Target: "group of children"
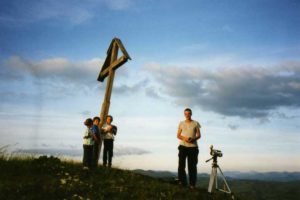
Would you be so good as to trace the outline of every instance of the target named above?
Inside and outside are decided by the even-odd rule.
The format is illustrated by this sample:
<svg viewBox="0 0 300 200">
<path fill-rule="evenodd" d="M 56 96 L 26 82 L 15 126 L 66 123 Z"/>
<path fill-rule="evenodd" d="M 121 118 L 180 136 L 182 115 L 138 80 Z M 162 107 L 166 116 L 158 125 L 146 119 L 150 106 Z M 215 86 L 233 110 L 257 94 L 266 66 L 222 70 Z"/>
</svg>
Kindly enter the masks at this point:
<svg viewBox="0 0 300 200">
<path fill-rule="evenodd" d="M 99 129 L 100 119 L 99 117 L 94 117 L 93 119 L 89 118 L 85 120 L 84 124 L 87 128 L 84 133 L 83 140 L 83 165 L 85 169 L 93 168 L 97 166 L 100 155 L 101 147 L 103 142 L 104 146 L 103 153 L 103 165 L 111 167 L 112 163 L 113 151 L 113 146 L 114 138 L 117 132 L 117 127 L 111 124 L 113 120 L 112 116 L 108 115 L 106 119 L 106 123 Z"/>
</svg>

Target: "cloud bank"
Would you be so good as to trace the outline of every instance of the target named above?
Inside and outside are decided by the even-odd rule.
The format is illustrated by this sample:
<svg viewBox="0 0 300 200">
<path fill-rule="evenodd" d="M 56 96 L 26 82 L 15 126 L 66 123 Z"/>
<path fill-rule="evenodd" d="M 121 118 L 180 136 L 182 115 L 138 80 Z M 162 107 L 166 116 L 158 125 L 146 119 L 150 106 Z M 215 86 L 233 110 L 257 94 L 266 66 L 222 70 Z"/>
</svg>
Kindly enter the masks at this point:
<svg viewBox="0 0 300 200">
<path fill-rule="evenodd" d="M 28 59 L 23 58 L 19 56 L 12 56 L 3 62 L 4 67 L 6 67 L 8 72 L 10 73 L 8 77 L 15 77 L 19 75 L 28 73 L 38 78 L 58 78 L 63 79 L 67 81 L 80 79 L 83 80 L 92 76 L 96 77 L 98 73 L 103 62 L 100 58 L 94 58 L 89 60 L 77 62 L 73 62 L 65 58 L 53 58 L 36 61 Z M 3 74 L 0 76 L 4 76 Z"/>
<path fill-rule="evenodd" d="M 175 102 L 178 106 L 191 107 L 198 107 L 206 111 L 211 111 L 226 116 L 238 116 L 244 118 L 259 118 L 262 122 L 267 122 L 269 116 L 279 116 L 277 110 L 283 108 L 298 109 L 300 106 L 300 61 L 290 61 L 271 66 L 245 66 L 207 69 L 199 67 L 187 67 L 169 66 L 165 67 L 154 63 L 146 65 L 141 71 L 147 78 L 128 83 L 124 82 L 114 85 L 114 93 L 118 95 L 130 94 L 140 92 L 144 92 L 146 97 Z M 104 84 L 99 85 L 95 80 L 102 64 L 102 59 L 98 58 L 82 61 L 71 61 L 65 58 L 54 58 L 41 60 L 37 61 L 23 58 L 18 56 L 12 56 L 2 62 L 2 69 L 0 73 L 1 80 L 0 85 L 14 85 L 11 83 L 19 83 L 19 86 L 2 90 L 2 100 L 8 101 L 16 97 L 24 99 L 28 98 L 33 95 L 29 87 L 27 91 L 21 90 L 16 91 L 15 89 L 26 83 L 29 76 L 33 79 L 33 83 L 38 87 L 43 86 L 38 92 L 43 94 L 44 97 L 51 98 L 59 98 L 63 96 L 74 96 L 79 94 L 86 93 L 91 90 L 104 90 Z M 119 70 L 118 77 L 128 77 L 128 71 Z"/>
<path fill-rule="evenodd" d="M 164 67 L 158 64 L 151 64 L 146 66 L 145 69 L 158 84 L 161 90 L 160 95 L 165 95 L 174 100 L 174 102 L 181 106 L 200 107 L 204 110 L 211 111 L 227 116 L 239 116 L 245 118 L 265 118 L 269 116 L 270 112 L 282 107 L 286 107 L 298 109 L 300 106 L 300 62 L 296 61 L 284 62 L 275 66 L 268 66 L 264 67 L 258 66 L 248 66 L 220 68 L 213 70 L 196 67 L 185 67 L 172 66 Z"/>
<path fill-rule="evenodd" d="M 20 100 L 24 102 L 32 101 L 33 102 L 39 101 L 43 98 L 50 99 L 58 99 L 62 97 L 73 96 L 81 94 L 87 94 L 92 89 L 98 89 L 102 90 L 104 86 L 97 84 L 96 80 L 98 72 L 102 64 L 102 60 L 98 58 L 83 61 L 73 62 L 64 58 L 51 58 L 37 61 L 20 57 L 21 56 L 12 56 L 1 62 L 0 82 L 2 102 L 10 102 Z"/>
<path fill-rule="evenodd" d="M 63 156 L 68 156 L 75 157 L 82 156 L 83 151 L 81 150 L 83 149 L 73 148 L 30 148 L 24 149 L 20 148 L 13 151 L 14 154 L 21 154 L 40 155 L 44 155 Z M 115 148 L 114 153 L 115 156 L 135 155 L 141 155 L 150 153 L 150 152 L 140 148 L 120 146 Z"/>
<path fill-rule="evenodd" d="M 28 99 L 32 99 L 39 100 L 38 96 L 49 99 L 59 99 L 63 97 L 73 97 L 77 95 L 87 95 L 91 93 L 91 91 L 104 91 L 105 87 L 105 83 L 99 83 L 96 79 L 103 63 L 102 59 L 98 58 L 94 58 L 89 60 L 78 61 L 74 61 L 64 58 L 59 58 L 59 57 L 40 60 L 27 59 L 19 56 L 12 56 L 2 61 L 0 75 L 0 87 L 3 88 L 0 93 L 2 97 L 1 101 L 9 102 L 12 99 L 22 99 L 24 103 Z M 144 79 L 131 81 L 130 83 L 125 81 L 114 84 L 114 93 L 117 95 L 131 94 L 139 91 L 148 85 L 148 80 Z M 121 79 L 128 76 L 128 70 L 123 70 L 119 69 L 117 77 Z"/>
</svg>

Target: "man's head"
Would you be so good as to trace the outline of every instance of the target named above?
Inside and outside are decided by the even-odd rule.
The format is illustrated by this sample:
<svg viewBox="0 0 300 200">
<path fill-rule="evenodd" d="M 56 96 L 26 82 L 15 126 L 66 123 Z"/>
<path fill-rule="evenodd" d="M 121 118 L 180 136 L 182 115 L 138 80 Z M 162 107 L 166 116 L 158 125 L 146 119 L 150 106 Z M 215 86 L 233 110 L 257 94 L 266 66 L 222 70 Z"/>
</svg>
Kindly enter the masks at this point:
<svg viewBox="0 0 300 200">
<path fill-rule="evenodd" d="M 109 126 L 113 120 L 113 117 L 110 115 L 108 115 L 106 119 L 106 122 Z"/>
<path fill-rule="evenodd" d="M 98 126 L 100 122 L 100 118 L 97 116 L 93 118 L 93 124 L 97 126 Z"/>
<path fill-rule="evenodd" d="M 184 111 L 184 115 L 187 120 L 191 120 L 192 112 L 193 111 L 189 108 L 186 108 Z"/>
<path fill-rule="evenodd" d="M 91 127 L 93 124 L 93 120 L 90 118 L 89 118 L 84 121 L 84 125 L 88 126 L 86 127 Z"/>
</svg>

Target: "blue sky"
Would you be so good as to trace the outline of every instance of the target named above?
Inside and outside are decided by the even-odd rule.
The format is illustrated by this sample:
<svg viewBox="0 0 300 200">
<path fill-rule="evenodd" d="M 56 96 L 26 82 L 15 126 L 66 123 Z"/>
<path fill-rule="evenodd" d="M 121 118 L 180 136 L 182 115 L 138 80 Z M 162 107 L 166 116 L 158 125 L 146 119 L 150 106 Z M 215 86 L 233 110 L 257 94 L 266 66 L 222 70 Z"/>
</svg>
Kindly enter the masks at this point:
<svg viewBox="0 0 300 200">
<path fill-rule="evenodd" d="M 0 2 L 0 91 L 1 95 L 0 116 L 1 131 L 0 136 L 1 146 L 11 144 L 12 149 L 26 150 L 31 149 L 81 149 L 81 135 L 84 129 L 82 122 L 86 117 L 92 117 L 99 114 L 104 92 L 105 84 L 95 81 L 105 57 L 106 51 L 112 38 L 117 36 L 122 40 L 132 59 L 117 71 L 111 103 L 111 112 L 119 129 L 116 144 L 117 151 L 123 153 L 115 158 L 115 165 L 125 168 L 138 168 L 176 171 L 177 165 L 177 145 L 176 132 L 179 121 L 183 119 L 182 111 L 186 107 L 191 107 L 194 112 L 194 118 L 202 124 L 202 139 L 200 140 L 199 171 L 208 171 L 210 166 L 203 162 L 208 156 L 208 146 L 213 144 L 224 151 L 225 156 L 222 160 L 225 169 L 247 171 L 299 171 L 300 163 L 299 156 L 300 100 L 300 11 L 300 2 L 295 0 L 281 1 L 252 0 L 248 1 L 228 0 L 191 1 L 117 0 L 96 0 L 26 1 L 22 0 Z"/>
</svg>

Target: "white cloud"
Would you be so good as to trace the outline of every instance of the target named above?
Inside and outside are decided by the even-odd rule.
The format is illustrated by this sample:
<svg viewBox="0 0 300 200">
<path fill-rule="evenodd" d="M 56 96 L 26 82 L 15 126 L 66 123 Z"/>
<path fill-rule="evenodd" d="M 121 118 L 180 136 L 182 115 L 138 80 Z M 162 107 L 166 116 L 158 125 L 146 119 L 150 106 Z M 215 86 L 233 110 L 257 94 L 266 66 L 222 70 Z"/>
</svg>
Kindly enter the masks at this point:
<svg viewBox="0 0 300 200">
<path fill-rule="evenodd" d="M 95 58 L 85 61 L 73 62 L 67 59 L 63 58 L 54 58 L 46 59 L 38 61 L 27 59 L 17 56 L 12 56 L 2 63 L 7 68 L 12 69 L 16 73 L 21 73 L 24 75 L 26 72 L 38 78 L 55 78 L 68 80 L 81 81 L 86 82 L 86 80 L 96 80 L 97 77 L 102 65 L 103 61 L 99 58 Z"/>
<path fill-rule="evenodd" d="M 0 77 L 4 77 L 0 82 L 0 88 L 2 85 L 1 96 L 2 94 L 1 102 L 13 102 L 22 100 L 23 103 L 32 100 L 33 103 L 41 97 L 48 99 L 58 99 L 62 97 L 81 95 L 86 95 L 91 93 L 91 91 L 104 91 L 106 82 L 101 83 L 96 80 L 103 63 L 102 59 L 98 58 L 93 58 L 88 60 L 74 61 L 64 58 L 52 58 L 40 60 L 34 60 L 23 58 L 19 56 L 12 56 L 1 62 L 2 70 L 0 74 Z M 139 92 L 141 88 L 147 87 L 148 79 L 138 79 L 133 81 L 117 82 L 114 86 L 114 94 L 134 93 Z M 118 80 L 128 76 L 128 70 L 121 70 L 119 69 L 117 73 Z"/>
</svg>

